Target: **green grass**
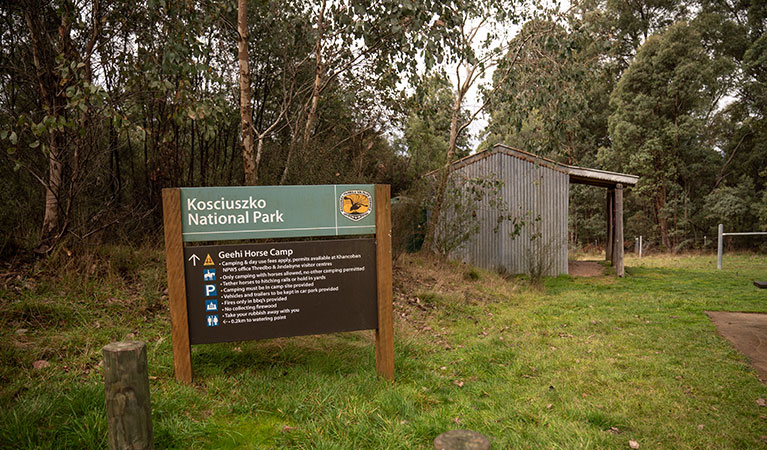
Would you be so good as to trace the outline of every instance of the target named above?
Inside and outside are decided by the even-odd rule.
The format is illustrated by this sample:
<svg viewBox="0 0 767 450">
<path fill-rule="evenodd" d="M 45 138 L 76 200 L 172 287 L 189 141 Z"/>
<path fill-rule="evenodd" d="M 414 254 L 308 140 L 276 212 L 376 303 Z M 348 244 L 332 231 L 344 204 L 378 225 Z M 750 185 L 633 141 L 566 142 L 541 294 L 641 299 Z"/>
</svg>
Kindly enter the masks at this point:
<svg viewBox="0 0 767 450">
<path fill-rule="evenodd" d="M 107 434 L 101 367 L 101 347 L 113 340 L 137 338 L 147 342 L 155 439 L 157 448 L 430 448 L 435 435 L 450 429 L 469 428 L 493 438 L 493 448 L 628 448 L 629 439 L 639 442 L 642 449 L 718 448 L 763 448 L 767 443 L 767 409 L 756 404 L 767 392 L 743 356 L 716 333 L 704 310 L 767 311 L 767 292 L 756 289 L 750 281 L 767 278 L 767 256 L 726 255 L 723 271 L 717 271 L 715 256 L 628 258 L 625 278 L 546 278 L 544 290 L 528 289 L 523 283 L 463 265 L 406 257 L 395 272 L 396 382 L 389 383 L 376 378 L 372 331 L 193 347 L 194 385 L 186 386 L 174 382 L 162 253 L 156 250 L 115 247 L 95 250 L 92 255 L 62 255 L 4 279 L 0 295 L 0 448 L 104 448 Z M 36 360 L 50 361 L 49 368 L 33 369 Z"/>
</svg>

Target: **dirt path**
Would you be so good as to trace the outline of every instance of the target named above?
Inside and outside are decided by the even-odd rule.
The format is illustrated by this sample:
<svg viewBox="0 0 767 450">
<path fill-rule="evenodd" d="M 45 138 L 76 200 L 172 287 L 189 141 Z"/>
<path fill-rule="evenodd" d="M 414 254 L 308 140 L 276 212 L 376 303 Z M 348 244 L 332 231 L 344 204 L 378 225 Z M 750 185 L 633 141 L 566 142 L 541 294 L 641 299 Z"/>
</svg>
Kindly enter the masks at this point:
<svg viewBox="0 0 767 450">
<path fill-rule="evenodd" d="M 604 267 L 596 261 L 568 261 L 568 274 L 574 277 L 594 277 L 603 275 L 604 271 Z"/>
<path fill-rule="evenodd" d="M 731 312 L 707 312 L 706 313 L 715 325 L 719 333 L 733 343 L 736 349 L 748 357 L 752 365 L 757 371 L 762 381 L 767 383 L 767 314 Z"/>
</svg>

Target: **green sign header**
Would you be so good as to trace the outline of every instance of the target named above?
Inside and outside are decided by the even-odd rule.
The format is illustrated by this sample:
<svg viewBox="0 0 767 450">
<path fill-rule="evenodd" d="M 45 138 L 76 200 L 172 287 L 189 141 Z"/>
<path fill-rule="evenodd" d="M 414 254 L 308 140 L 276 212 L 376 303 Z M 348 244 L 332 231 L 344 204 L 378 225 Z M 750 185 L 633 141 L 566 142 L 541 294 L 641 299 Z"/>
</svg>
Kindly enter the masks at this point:
<svg viewBox="0 0 767 450">
<path fill-rule="evenodd" d="M 293 237 L 375 234 L 374 185 L 317 185 L 313 186 L 277 186 L 180 188 L 183 242 Z"/>
</svg>

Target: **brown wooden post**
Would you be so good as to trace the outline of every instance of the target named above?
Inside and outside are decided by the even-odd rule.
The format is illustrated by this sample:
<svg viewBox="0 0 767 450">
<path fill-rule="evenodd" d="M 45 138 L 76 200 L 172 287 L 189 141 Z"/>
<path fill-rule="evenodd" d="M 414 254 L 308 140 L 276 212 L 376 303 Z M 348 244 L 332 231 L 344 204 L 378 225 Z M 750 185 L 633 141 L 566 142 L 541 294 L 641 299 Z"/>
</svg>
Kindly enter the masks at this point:
<svg viewBox="0 0 767 450">
<path fill-rule="evenodd" d="M 606 195 L 606 238 L 605 261 L 612 261 L 612 252 L 614 235 L 613 237 L 613 223 L 614 189 L 608 189 Z"/>
<path fill-rule="evenodd" d="M 394 380 L 394 346 L 392 308 L 392 247 L 390 193 L 390 186 L 376 184 L 375 189 L 376 240 L 377 286 L 378 324 L 376 331 L 376 365 L 379 376 L 389 380 Z"/>
<path fill-rule="evenodd" d="M 171 324 L 171 332 L 173 352 L 174 369 L 176 380 L 188 384 L 192 382 L 191 352 L 187 311 L 185 275 L 184 270 L 180 192 L 179 188 L 171 188 L 162 190 L 165 240 L 166 264 L 168 279 L 168 289 Z"/>
<path fill-rule="evenodd" d="M 615 242 L 613 250 L 614 256 L 614 265 L 616 270 L 616 274 L 619 278 L 624 276 L 624 254 L 623 209 L 623 188 L 622 184 L 618 183 L 615 190 Z"/>
<path fill-rule="evenodd" d="M 116 342 L 103 347 L 106 409 L 108 424 L 110 449 L 134 449 L 138 450 L 153 449 L 153 435 L 146 349 L 144 342 Z"/>
</svg>

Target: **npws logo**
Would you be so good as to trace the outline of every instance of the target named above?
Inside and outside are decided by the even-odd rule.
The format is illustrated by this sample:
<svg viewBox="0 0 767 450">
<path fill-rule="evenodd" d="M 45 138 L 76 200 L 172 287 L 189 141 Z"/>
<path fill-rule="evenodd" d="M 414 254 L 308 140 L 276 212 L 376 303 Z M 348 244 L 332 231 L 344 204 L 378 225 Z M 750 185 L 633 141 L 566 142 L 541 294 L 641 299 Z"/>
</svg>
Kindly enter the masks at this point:
<svg viewBox="0 0 767 450">
<path fill-rule="evenodd" d="M 371 211 L 370 207 L 371 201 L 371 196 L 368 192 L 360 190 L 351 190 L 343 192 L 340 196 L 340 210 L 342 215 L 354 221 L 358 221 L 369 215 Z"/>
</svg>

